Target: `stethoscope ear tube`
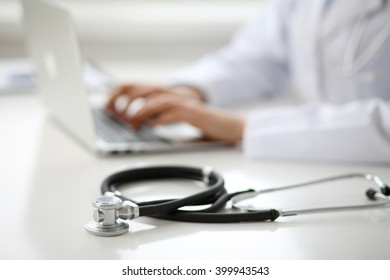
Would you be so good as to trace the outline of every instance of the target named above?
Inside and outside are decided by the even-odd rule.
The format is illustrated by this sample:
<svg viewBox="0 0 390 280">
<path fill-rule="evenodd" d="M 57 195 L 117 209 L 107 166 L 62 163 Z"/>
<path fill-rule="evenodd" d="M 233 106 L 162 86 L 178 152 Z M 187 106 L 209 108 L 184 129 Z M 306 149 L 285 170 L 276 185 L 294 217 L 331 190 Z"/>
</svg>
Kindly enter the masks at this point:
<svg viewBox="0 0 390 280">
<path fill-rule="evenodd" d="M 309 181 L 302 183 L 289 185 L 261 190 L 249 193 L 243 193 L 232 197 L 232 207 L 244 211 L 257 211 L 252 206 L 250 207 L 240 204 L 242 201 L 256 197 L 262 194 L 305 187 L 316 184 L 345 179 L 359 178 L 375 183 L 378 187 L 380 191 L 379 192 L 369 188 L 366 192 L 366 196 L 371 200 L 381 199 L 381 202 L 370 204 L 362 204 L 331 207 L 325 207 L 304 209 L 284 210 L 277 210 L 280 216 L 292 216 L 305 214 L 322 213 L 333 212 L 368 209 L 390 207 L 390 201 L 389 197 L 390 193 L 390 188 L 377 176 L 371 174 L 357 173 L 350 173 L 352 174 L 347 174 Z"/>
</svg>

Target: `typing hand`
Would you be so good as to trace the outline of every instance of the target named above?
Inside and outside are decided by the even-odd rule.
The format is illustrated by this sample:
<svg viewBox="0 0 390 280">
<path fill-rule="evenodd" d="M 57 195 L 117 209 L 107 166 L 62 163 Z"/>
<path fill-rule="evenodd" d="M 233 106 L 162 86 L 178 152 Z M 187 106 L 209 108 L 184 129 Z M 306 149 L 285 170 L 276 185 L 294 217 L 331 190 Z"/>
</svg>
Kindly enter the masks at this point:
<svg viewBox="0 0 390 280">
<path fill-rule="evenodd" d="M 133 127 L 138 128 L 146 123 L 152 126 L 156 126 L 176 122 L 186 122 L 196 127 L 202 131 L 204 137 L 210 140 L 223 141 L 234 144 L 242 139 L 244 123 L 244 119 L 239 116 L 220 110 L 208 107 L 204 104 L 202 94 L 196 89 L 189 87 L 176 87 L 172 88 L 149 85 L 130 84 L 119 87 L 114 91 L 107 104 L 107 109 L 115 115 L 129 122 Z M 140 98 L 144 99 L 143 106 L 132 115 L 127 114 L 128 109 L 135 101 Z M 119 98 L 125 98 L 125 105 L 120 108 L 116 104 Z"/>
</svg>

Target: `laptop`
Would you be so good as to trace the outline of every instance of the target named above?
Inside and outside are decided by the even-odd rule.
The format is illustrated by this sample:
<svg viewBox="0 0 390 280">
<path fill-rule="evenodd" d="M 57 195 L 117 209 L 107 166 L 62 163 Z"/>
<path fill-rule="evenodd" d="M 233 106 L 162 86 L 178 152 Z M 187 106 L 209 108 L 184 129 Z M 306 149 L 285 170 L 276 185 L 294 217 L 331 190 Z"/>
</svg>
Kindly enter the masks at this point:
<svg viewBox="0 0 390 280">
<path fill-rule="evenodd" d="M 84 63 L 79 46 L 76 30 L 72 21 L 70 12 L 60 3 L 53 0 L 22 0 L 28 48 L 37 73 L 39 94 L 49 112 L 65 130 L 93 151 L 103 154 L 130 152 L 165 151 L 174 151 L 178 150 L 225 146 L 221 143 L 201 140 L 200 134 L 186 126 L 153 129 L 145 127 L 135 131 L 130 125 L 112 118 L 104 109 L 92 106 L 90 97 L 91 93 L 87 90 L 84 80 Z M 175 139 L 176 133 L 179 139 Z"/>
</svg>

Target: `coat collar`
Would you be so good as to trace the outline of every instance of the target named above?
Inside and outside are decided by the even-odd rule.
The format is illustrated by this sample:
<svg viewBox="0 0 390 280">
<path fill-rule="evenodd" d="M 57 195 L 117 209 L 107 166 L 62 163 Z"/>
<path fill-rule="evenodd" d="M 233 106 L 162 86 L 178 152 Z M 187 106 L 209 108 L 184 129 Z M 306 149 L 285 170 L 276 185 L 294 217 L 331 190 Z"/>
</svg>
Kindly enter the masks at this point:
<svg viewBox="0 0 390 280">
<path fill-rule="evenodd" d="M 330 1 L 329 5 L 326 9 L 324 16 L 323 22 L 322 35 L 326 36 L 333 32 L 338 30 L 340 26 L 344 24 L 348 24 L 355 21 L 360 17 L 369 16 L 381 10 L 385 4 L 386 0 L 324 0 L 324 8 L 326 5 L 326 1 Z"/>
</svg>

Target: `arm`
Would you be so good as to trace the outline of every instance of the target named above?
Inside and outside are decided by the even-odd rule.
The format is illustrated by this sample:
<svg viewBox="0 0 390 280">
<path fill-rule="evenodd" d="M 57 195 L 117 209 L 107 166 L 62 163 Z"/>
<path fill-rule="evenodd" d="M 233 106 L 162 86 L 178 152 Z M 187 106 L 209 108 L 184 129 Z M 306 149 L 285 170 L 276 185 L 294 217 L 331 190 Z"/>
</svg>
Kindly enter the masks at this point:
<svg viewBox="0 0 390 280">
<path fill-rule="evenodd" d="M 390 163 L 390 102 L 379 99 L 370 99 L 351 102 L 342 106 L 324 104 L 320 105 L 307 105 L 300 107 L 273 109 L 252 115 L 247 121 L 244 136 L 244 151 L 247 157 L 254 158 L 291 159 L 310 160 L 324 160 L 350 162 L 367 162 Z"/>
</svg>

